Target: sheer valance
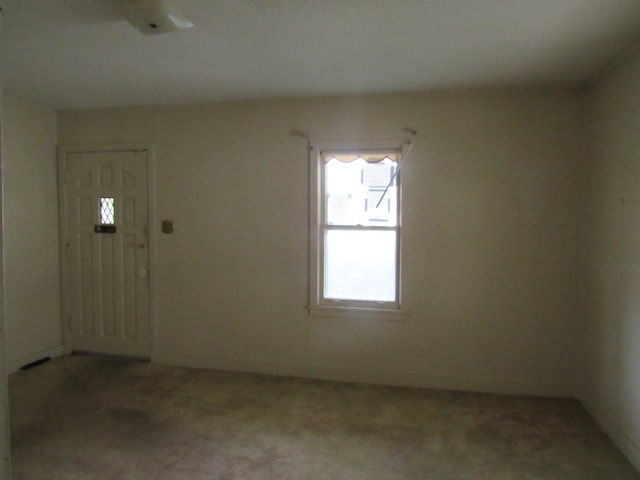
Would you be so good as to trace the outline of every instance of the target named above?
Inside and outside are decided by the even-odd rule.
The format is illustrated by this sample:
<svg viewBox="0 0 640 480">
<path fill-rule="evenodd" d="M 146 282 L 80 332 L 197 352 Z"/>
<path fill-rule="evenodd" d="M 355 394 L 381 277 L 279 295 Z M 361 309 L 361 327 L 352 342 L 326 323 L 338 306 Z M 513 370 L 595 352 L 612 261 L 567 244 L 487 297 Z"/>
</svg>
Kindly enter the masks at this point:
<svg viewBox="0 0 640 480">
<path fill-rule="evenodd" d="M 343 163 L 350 163 L 360 159 L 362 159 L 368 163 L 379 163 L 387 159 L 397 163 L 400 158 L 400 152 L 394 151 L 386 151 L 382 152 L 378 151 L 374 152 L 358 152 L 331 151 L 327 152 L 322 152 L 322 160 L 325 164 L 334 159 L 335 159 Z"/>
</svg>

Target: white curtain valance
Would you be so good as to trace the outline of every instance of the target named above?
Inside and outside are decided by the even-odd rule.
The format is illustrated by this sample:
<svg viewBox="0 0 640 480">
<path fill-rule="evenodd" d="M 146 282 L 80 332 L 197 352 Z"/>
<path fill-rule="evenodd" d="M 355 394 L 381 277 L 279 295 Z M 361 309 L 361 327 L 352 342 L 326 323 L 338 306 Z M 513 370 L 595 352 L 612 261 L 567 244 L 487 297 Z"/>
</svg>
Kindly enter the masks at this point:
<svg viewBox="0 0 640 480">
<path fill-rule="evenodd" d="M 368 163 L 379 163 L 387 159 L 397 163 L 400 158 L 400 153 L 396 151 L 386 151 L 382 152 L 378 151 L 374 152 L 350 151 L 344 152 L 335 151 L 333 152 L 322 152 L 322 159 L 323 163 L 327 163 L 333 159 L 335 159 L 343 163 L 350 163 L 359 159 L 362 159 Z"/>
</svg>

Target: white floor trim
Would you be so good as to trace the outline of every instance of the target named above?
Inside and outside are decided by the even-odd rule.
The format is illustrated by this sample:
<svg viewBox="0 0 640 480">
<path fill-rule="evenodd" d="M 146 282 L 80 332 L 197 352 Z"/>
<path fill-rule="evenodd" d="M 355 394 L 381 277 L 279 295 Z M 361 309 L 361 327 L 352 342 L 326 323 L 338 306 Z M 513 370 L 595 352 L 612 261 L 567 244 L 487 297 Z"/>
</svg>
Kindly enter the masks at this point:
<svg viewBox="0 0 640 480">
<path fill-rule="evenodd" d="M 23 366 L 43 358 L 48 357 L 54 358 L 63 355 L 63 346 L 59 345 L 45 350 L 36 352 L 32 354 L 24 356 L 9 362 L 7 368 L 9 374 L 15 373 L 17 371 Z"/>
<path fill-rule="evenodd" d="M 580 388 L 578 392 L 578 399 L 586 409 L 620 449 L 628 458 L 635 468 L 640 472 L 640 439 L 634 440 L 616 420 L 597 402 L 593 398 L 586 390 Z"/>
<path fill-rule="evenodd" d="M 286 364 L 280 363 L 248 361 L 242 360 L 191 356 L 160 353 L 151 356 L 151 362 L 168 365 L 229 371 L 233 371 L 284 376 L 288 376 L 350 382 L 428 388 L 447 390 L 468 391 L 503 394 L 529 395 L 555 397 L 574 397 L 574 386 L 553 382 L 543 382 L 490 378 L 429 375 L 401 372 Z"/>
</svg>

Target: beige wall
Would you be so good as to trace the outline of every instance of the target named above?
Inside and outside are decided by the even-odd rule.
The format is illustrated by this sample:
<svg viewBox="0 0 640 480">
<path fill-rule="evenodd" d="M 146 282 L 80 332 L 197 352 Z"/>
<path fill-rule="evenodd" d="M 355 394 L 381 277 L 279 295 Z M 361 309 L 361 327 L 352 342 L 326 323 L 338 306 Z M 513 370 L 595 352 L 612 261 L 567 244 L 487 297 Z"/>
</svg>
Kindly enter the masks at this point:
<svg viewBox="0 0 640 480">
<path fill-rule="evenodd" d="M 582 323 L 580 329 L 584 334 L 581 377 L 583 402 L 605 427 L 640 470 L 640 263 L 639 259 L 640 241 L 640 49 L 634 54 L 610 73 L 591 90 L 589 98 L 589 126 L 588 133 L 590 153 L 585 178 L 585 231 Z"/>
<path fill-rule="evenodd" d="M 157 283 L 155 360 L 168 363 L 354 380 L 504 392 L 568 395 L 573 393 L 574 352 L 578 294 L 579 167 L 582 156 L 582 90 L 548 89 L 227 103 L 185 107 L 64 111 L 59 113 L 59 142 L 63 144 L 156 141 L 156 214 L 152 227 L 159 233 L 161 219 L 175 220 L 175 234 L 157 234 L 155 276 Z M 403 282 L 405 305 L 413 315 L 405 322 L 310 317 L 306 314 L 308 245 L 308 169 L 304 141 L 288 133 L 299 128 L 322 140 L 403 137 L 407 125 L 420 131 L 404 173 L 404 251 Z M 425 346 L 426 355 L 416 356 L 417 346 Z"/>
<path fill-rule="evenodd" d="M 13 98 L 5 97 L 3 115 L 4 159 L 5 259 L 7 352 L 10 371 L 45 356 L 53 356 L 61 353 L 60 294 L 58 240 L 56 159 L 57 123 L 56 112 L 47 108 L 23 102 Z"/>
<path fill-rule="evenodd" d="M 0 255 L 0 479 L 4 480 L 10 478 L 10 459 L 8 391 L 7 371 L 6 364 L 7 360 L 4 303 L 4 263 L 3 259 L 4 255 Z M 3 169 L 3 155 L 4 143 L 2 139 L 4 132 L 2 122 L 2 115 L 0 115 L 0 185 L 3 185 L 4 180 L 2 171 Z M 0 252 L 4 252 L 3 247 L 3 237 L 4 235 L 2 207 L 3 203 L 2 195 L 0 195 Z M 0 113 L 2 110 L 2 98 L 0 95 Z M 0 10 L 0 22 L 2 15 Z"/>
</svg>

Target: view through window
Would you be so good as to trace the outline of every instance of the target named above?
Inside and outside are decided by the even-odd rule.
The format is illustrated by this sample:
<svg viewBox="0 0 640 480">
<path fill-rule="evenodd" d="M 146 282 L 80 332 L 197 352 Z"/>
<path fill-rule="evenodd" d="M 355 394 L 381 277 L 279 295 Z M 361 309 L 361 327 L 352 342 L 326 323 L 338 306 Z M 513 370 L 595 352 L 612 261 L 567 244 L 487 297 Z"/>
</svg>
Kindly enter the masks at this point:
<svg viewBox="0 0 640 480">
<path fill-rule="evenodd" d="M 319 237 L 322 241 L 321 298 L 328 301 L 374 302 L 378 306 L 384 302 L 398 303 L 398 238 L 399 230 L 398 213 L 399 205 L 398 152 L 331 152 L 321 154 L 321 179 L 322 187 Z"/>
</svg>

